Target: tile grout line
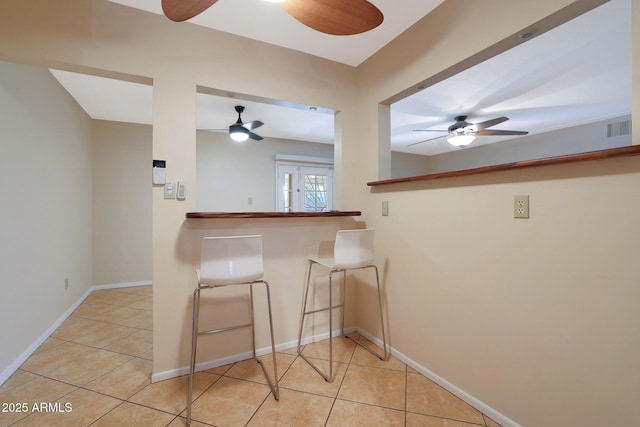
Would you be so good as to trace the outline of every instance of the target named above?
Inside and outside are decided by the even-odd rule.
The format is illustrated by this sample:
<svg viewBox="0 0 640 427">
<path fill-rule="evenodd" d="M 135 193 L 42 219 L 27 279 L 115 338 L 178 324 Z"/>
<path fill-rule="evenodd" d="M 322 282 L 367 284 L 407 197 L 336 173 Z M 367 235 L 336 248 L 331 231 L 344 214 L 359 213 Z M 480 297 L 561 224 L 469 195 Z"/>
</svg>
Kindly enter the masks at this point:
<svg viewBox="0 0 640 427">
<path fill-rule="evenodd" d="M 405 397 L 404 418 L 404 426 L 407 427 L 407 423 L 408 403 L 408 378 L 409 380 L 408 373 L 408 365 L 405 364 Z"/>
</svg>

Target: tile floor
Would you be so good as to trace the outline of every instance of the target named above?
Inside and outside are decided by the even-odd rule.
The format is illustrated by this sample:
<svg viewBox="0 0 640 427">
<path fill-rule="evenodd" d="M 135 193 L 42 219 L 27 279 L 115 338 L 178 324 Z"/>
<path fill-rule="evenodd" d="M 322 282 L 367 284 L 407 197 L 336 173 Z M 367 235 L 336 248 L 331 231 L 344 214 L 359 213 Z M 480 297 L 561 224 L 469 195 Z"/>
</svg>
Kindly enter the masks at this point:
<svg viewBox="0 0 640 427">
<path fill-rule="evenodd" d="M 152 346 L 151 286 L 94 291 L 51 336 L 0 388 L 0 426 L 185 426 L 185 376 L 151 384 Z M 193 426 L 405 426 L 448 427 L 499 426 L 495 422 L 395 358 L 383 362 L 345 338 L 334 339 L 335 380 L 328 384 L 292 349 L 277 353 L 278 370 L 280 375 L 280 401 L 276 402 L 271 395 L 260 368 L 253 359 L 197 373 L 194 382 Z M 329 342 L 321 341 L 304 347 L 304 354 L 325 365 Z M 272 357 L 264 357 L 267 368 Z"/>
</svg>

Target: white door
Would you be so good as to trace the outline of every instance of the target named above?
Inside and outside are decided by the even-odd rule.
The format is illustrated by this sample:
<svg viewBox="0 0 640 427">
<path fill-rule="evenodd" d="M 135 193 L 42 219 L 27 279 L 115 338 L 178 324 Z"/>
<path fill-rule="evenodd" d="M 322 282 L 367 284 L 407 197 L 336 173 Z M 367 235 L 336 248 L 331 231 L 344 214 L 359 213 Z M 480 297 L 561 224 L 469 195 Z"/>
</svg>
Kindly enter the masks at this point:
<svg viewBox="0 0 640 427">
<path fill-rule="evenodd" d="M 302 211 L 305 212 L 319 212 L 331 210 L 333 205 L 332 201 L 333 193 L 333 169 L 329 167 L 321 167 L 279 164 L 277 168 L 278 182 L 277 204 L 279 211 L 290 212 Z"/>
</svg>

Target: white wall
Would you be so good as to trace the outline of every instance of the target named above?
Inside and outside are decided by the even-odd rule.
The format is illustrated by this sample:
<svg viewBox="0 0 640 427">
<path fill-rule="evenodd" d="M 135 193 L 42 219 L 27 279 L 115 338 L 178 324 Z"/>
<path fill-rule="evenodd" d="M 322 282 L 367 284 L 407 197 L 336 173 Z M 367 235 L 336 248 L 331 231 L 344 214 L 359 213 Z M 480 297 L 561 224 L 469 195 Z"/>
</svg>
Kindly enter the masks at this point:
<svg viewBox="0 0 640 427">
<path fill-rule="evenodd" d="M 627 146 L 631 145 L 631 134 L 607 137 L 607 125 L 632 119 L 630 115 L 626 115 L 592 123 L 516 138 L 476 147 L 472 145 L 463 149 L 459 149 L 442 154 L 429 156 L 415 155 L 393 151 L 391 155 L 391 178 L 401 178 L 494 165 L 503 164 L 520 161 L 545 158 Z M 444 137 L 441 142 L 446 143 Z"/>
<path fill-rule="evenodd" d="M 476 147 L 472 146 L 442 154 L 430 156 L 413 155 L 395 151 L 391 152 L 391 178 L 401 178 L 474 168 L 535 159 L 540 159 L 568 154 L 585 153 L 589 151 L 604 150 L 611 148 L 625 147 L 631 145 L 631 134 L 607 137 L 607 125 L 631 119 L 630 115 L 618 117 L 600 121 L 542 133 L 534 134 Z M 441 143 L 446 144 L 445 137 Z"/>
<path fill-rule="evenodd" d="M 430 157 L 428 156 L 392 151 L 390 154 L 391 178 L 401 178 L 429 174 L 429 163 Z"/>
<path fill-rule="evenodd" d="M 0 157 L 0 180 L 4 188 L 0 211 L 0 325 L 0 372 L 5 370 L 66 310 L 92 285 L 92 195 L 91 120 L 59 85 L 46 69 L 0 62 L 0 138 L 2 150 Z M 70 286 L 65 291 L 65 278 Z"/>
<path fill-rule="evenodd" d="M 280 154 L 327 158 L 333 159 L 334 145 L 269 138 L 258 141 L 249 140 L 243 144 L 234 143 L 226 133 L 214 132 L 198 132 L 197 137 L 197 210 L 206 212 L 253 211 L 276 211 L 275 155 Z M 250 197 L 253 204 L 247 203 Z"/>
<path fill-rule="evenodd" d="M 428 173 L 433 173 L 507 163 L 518 161 L 551 157 L 627 146 L 631 145 L 631 134 L 607 138 L 607 125 L 613 123 L 631 119 L 630 114 L 619 117 L 578 126 L 538 134 L 534 134 L 501 142 L 458 150 L 443 154 L 429 157 L 428 164 Z"/>
</svg>

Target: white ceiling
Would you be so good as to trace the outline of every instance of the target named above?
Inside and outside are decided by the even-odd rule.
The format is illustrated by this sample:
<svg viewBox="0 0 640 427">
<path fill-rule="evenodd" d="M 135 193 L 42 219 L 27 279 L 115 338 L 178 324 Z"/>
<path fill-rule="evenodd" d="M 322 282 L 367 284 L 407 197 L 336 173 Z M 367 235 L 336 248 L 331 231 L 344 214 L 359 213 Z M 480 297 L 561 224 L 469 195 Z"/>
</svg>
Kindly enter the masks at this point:
<svg viewBox="0 0 640 427">
<path fill-rule="evenodd" d="M 467 122 L 475 123 L 503 116 L 510 119 L 490 129 L 527 131 L 532 134 L 598 121 L 631 113 L 631 0 L 613 0 L 525 43 L 392 105 L 392 143 L 394 150 L 429 155 L 458 150 L 446 142 L 446 134 L 430 132 L 415 132 L 414 129 L 445 129 L 455 122 L 454 116 L 467 115 Z M 513 138 L 502 136 L 481 136 L 468 147 L 473 147 Z M 440 138 L 408 148 L 409 144 L 440 136 Z"/>
<path fill-rule="evenodd" d="M 411 143 L 443 135 L 441 133 L 415 132 L 414 129 L 446 129 L 457 115 L 466 114 L 471 123 L 506 115 L 510 120 L 491 129 L 524 130 L 535 133 L 631 113 L 631 0 L 613 0 L 608 3 L 558 28 L 534 38 L 512 50 L 396 103 L 391 108 L 392 146 L 394 150 L 422 154 L 435 154 L 455 149 L 443 138 L 409 147 Z M 257 0 L 221 0 L 191 22 L 298 50 L 351 65 L 358 65 L 439 4 L 441 0 L 372 1 L 384 14 L 385 20 L 379 27 L 367 33 L 353 36 L 331 36 L 316 32 L 299 23 L 275 4 Z M 332 143 L 334 133 L 332 112 L 322 109 L 312 112 L 305 106 L 233 98 L 221 94 L 197 94 L 197 128 L 225 129 L 237 119 L 233 105 L 245 105 L 242 121 L 260 120 L 266 124 L 254 132 L 266 137 Z M 151 86 L 53 70 L 53 74 L 93 119 L 151 124 Z M 160 14 L 160 0 L 110 0 Z M 470 147 L 505 139 L 508 137 L 478 137 Z M 242 26 L 228 28 L 233 16 L 243 16 Z"/>
</svg>

